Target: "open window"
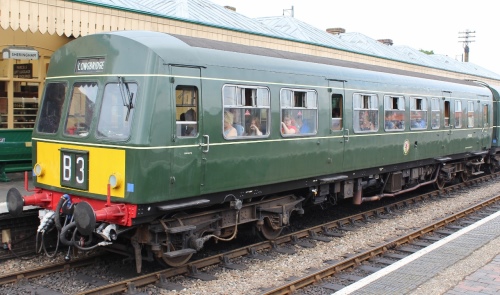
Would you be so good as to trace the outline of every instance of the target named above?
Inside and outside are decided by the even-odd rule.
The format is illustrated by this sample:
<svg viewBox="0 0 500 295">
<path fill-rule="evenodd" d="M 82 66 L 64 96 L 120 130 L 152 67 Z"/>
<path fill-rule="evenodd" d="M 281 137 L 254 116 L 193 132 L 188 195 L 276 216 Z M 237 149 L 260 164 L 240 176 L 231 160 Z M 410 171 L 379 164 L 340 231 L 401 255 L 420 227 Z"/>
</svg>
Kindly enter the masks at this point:
<svg viewBox="0 0 500 295">
<path fill-rule="evenodd" d="M 315 90 L 293 89 L 281 89 L 280 95 L 281 119 L 280 127 L 282 136 L 301 135 L 313 135 L 317 133 L 318 110 L 317 105 L 317 93 Z"/>
<path fill-rule="evenodd" d="M 374 94 L 365 94 L 357 93 L 353 95 L 353 128 L 356 133 L 377 132 L 379 128 L 378 100 L 378 96 Z"/>
<path fill-rule="evenodd" d="M 224 106 L 223 119 L 223 136 L 227 139 L 233 138 L 264 137 L 269 135 L 270 117 L 270 93 L 268 88 L 259 86 L 237 85 L 224 85 L 223 90 L 223 102 Z"/>
<path fill-rule="evenodd" d="M 384 98 L 384 112 L 385 110 L 384 119 L 384 125 L 385 131 L 403 131 L 405 128 L 405 120 L 404 116 L 405 110 L 405 98 L 402 96 L 395 96 L 386 95 Z"/>
<path fill-rule="evenodd" d="M 420 130 L 427 129 L 427 98 L 421 97 L 410 97 L 410 126 L 411 130 Z"/>
</svg>

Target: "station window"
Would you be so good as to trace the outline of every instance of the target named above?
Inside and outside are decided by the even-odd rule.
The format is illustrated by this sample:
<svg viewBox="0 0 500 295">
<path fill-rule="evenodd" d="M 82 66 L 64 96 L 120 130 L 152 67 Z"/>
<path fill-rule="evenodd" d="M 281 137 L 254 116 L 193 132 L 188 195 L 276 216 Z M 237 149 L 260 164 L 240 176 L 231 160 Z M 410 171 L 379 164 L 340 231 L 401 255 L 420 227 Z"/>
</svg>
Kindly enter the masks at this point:
<svg viewBox="0 0 500 295">
<path fill-rule="evenodd" d="M 343 126 L 342 118 L 343 106 L 343 98 L 341 94 L 332 94 L 332 113 L 331 126 L 331 130 L 342 130 Z"/>
<path fill-rule="evenodd" d="M 130 135 L 132 121 L 137 100 L 137 83 L 126 83 L 122 81 L 118 83 L 110 83 L 105 86 L 97 129 L 97 137 L 113 140 L 126 140 Z"/>
<path fill-rule="evenodd" d="M 440 100 L 437 98 L 432 98 L 431 101 L 431 128 L 434 129 L 439 129 L 440 127 L 440 118 L 441 114 L 440 105 Z"/>
<path fill-rule="evenodd" d="M 280 95 L 281 119 L 280 127 L 282 136 L 299 135 L 313 135 L 317 133 L 318 110 L 317 107 L 317 92 L 313 90 L 293 89 L 281 89 Z"/>
<path fill-rule="evenodd" d="M 401 131 L 405 129 L 405 120 L 404 116 L 405 110 L 405 100 L 403 96 L 393 96 L 386 95 L 384 98 L 384 108 L 385 112 L 384 117 L 384 125 L 386 131 Z"/>
<path fill-rule="evenodd" d="M 467 127 L 470 128 L 474 127 L 474 102 L 472 101 L 468 101 L 467 104 Z"/>
<path fill-rule="evenodd" d="M 462 107 L 462 101 L 458 100 L 455 100 L 455 128 L 462 128 L 462 112 L 463 114 Z"/>
<path fill-rule="evenodd" d="M 82 137 L 88 135 L 93 116 L 98 90 L 98 86 L 96 82 L 78 82 L 73 85 L 73 90 L 70 99 L 70 104 L 66 118 L 64 133 L 65 135 Z"/>
<path fill-rule="evenodd" d="M 39 116 L 39 120 L 37 128 L 37 132 L 50 133 L 56 133 L 58 129 L 60 123 L 62 111 L 63 104 L 66 96 L 67 88 L 67 84 L 62 82 L 55 83 L 49 83 L 47 84 L 42 105 Z"/>
<path fill-rule="evenodd" d="M 176 87 L 175 95 L 176 99 L 176 135 L 179 137 L 196 137 L 198 134 L 198 91 L 197 87 L 193 86 L 184 85 L 180 85 Z"/>
<path fill-rule="evenodd" d="M 373 94 L 353 94 L 353 127 L 355 132 L 374 132 L 378 131 L 379 125 L 378 103 L 378 99 L 377 95 Z"/>
<path fill-rule="evenodd" d="M 427 99 L 420 97 L 410 97 L 410 124 L 411 130 L 420 130 L 427 129 Z"/>
<path fill-rule="evenodd" d="M 270 93 L 268 88 L 256 86 L 236 85 L 224 85 L 223 90 L 223 101 L 224 105 L 223 120 L 223 135 L 225 139 L 233 138 L 264 137 L 269 135 L 270 113 Z"/>
</svg>

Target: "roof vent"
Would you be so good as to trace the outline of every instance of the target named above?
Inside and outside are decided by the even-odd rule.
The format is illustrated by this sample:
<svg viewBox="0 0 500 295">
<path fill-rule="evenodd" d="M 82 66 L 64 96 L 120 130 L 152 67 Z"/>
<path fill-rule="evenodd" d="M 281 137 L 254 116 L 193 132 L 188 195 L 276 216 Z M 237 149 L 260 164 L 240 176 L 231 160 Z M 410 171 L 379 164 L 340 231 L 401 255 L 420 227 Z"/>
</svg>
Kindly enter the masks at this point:
<svg viewBox="0 0 500 295">
<path fill-rule="evenodd" d="M 229 10 L 236 11 L 236 8 L 231 6 L 224 6 L 224 8 Z"/>
<path fill-rule="evenodd" d="M 386 45 L 391 46 L 393 45 L 393 43 L 392 39 L 381 39 L 377 40 L 377 41 Z"/>
<path fill-rule="evenodd" d="M 336 35 L 343 33 L 344 33 L 347 31 L 343 28 L 330 28 L 326 29 L 326 33 L 327 32 L 331 34 Z"/>
</svg>

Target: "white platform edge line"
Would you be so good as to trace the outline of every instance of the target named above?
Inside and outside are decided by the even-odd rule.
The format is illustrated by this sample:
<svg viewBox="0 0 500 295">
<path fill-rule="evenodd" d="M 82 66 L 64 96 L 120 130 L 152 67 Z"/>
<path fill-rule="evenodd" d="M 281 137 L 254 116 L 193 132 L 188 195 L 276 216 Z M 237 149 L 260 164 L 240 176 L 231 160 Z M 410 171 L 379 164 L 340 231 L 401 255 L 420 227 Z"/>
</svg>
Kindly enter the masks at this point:
<svg viewBox="0 0 500 295">
<path fill-rule="evenodd" d="M 499 211 L 469 226 L 458 231 L 443 239 L 432 244 L 431 245 L 416 252 L 386 267 L 381 270 L 374 273 L 362 279 L 357 282 L 346 287 L 332 294 L 339 295 L 345 295 L 350 294 L 388 274 L 432 251 L 461 236 L 471 231 L 493 219 L 497 218 L 500 214 L 500 211 Z"/>
</svg>

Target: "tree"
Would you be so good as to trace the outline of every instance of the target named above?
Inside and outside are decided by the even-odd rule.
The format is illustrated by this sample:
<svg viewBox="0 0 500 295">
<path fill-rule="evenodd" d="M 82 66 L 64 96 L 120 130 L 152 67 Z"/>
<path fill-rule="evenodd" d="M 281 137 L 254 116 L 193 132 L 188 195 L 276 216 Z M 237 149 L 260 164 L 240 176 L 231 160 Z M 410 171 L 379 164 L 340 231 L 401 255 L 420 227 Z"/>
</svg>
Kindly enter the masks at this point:
<svg viewBox="0 0 500 295">
<path fill-rule="evenodd" d="M 425 50 L 421 49 L 419 51 L 424 53 L 428 55 L 433 55 L 434 54 L 433 50 L 427 51 L 429 50 Z"/>
</svg>

